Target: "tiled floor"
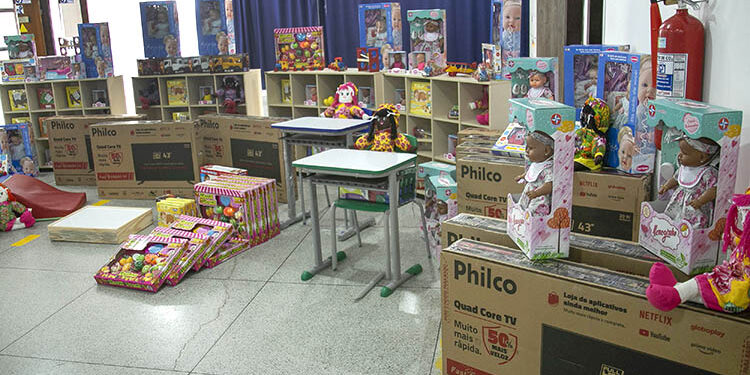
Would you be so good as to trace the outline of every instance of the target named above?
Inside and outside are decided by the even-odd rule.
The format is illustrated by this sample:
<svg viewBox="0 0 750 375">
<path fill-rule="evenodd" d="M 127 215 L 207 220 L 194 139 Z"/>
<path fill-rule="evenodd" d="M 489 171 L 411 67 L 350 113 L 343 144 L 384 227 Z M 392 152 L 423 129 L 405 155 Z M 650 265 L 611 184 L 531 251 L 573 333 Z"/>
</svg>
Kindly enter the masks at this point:
<svg viewBox="0 0 750 375">
<path fill-rule="evenodd" d="M 336 272 L 327 270 L 305 283 L 299 276 L 312 262 L 312 238 L 310 225 L 295 224 L 267 243 L 251 249 L 223 265 L 189 274 L 177 287 L 164 286 L 157 294 L 96 285 L 92 274 L 114 254 L 116 246 L 49 242 L 44 221 L 33 228 L 0 234 L 0 334 L 0 374 L 396 374 L 437 374 L 436 361 L 440 317 L 438 264 L 427 257 L 420 233 L 417 207 L 407 207 L 400 212 L 403 269 L 420 262 L 425 272 L 407 282 L 389 298 L 381 298 L 376 288 L 360 302 L 352 300 L 362 288 L 384 265 L 381 222 L 362 233 L 363 248 L 358 248 L 354 237 L 338 245 L 349 255 Z M 323 251 L 330 242 L 330 214 L 327 209 L 321 212 Z M 108 205 L 153 207 L 151 201 L 112 201 Z M 65 188 L 72 191 L 86 191 L 90 204 L 98 201 L 95 188 Z M 10 246 L 31 233 L 41 236 L 22 246 Z M 52 175 L 43 175 L 42 180 L 52 182 Z M 280 217 L 287 217 L 284 205 Z"/>
</svg>

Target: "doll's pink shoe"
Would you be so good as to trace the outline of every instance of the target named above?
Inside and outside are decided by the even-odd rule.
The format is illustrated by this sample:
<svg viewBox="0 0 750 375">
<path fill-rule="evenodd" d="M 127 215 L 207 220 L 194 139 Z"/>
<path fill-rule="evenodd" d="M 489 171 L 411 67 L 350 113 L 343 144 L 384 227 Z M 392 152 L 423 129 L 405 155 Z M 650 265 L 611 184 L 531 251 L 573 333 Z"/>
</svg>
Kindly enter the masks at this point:
<svg viewBox="0 0 750 375">
<path fill-rule="evenodd" d="M 658 263 L 653 264 L 650 270 L 649 275 L 649 280 L 652 285 L 658 285 L 672 287 L 676 285 L 677 281 L 674 276 L 671 270 L 667 266 L 660 262 L 656 262 Z"/>
<path fill-rule="evenodd" d="M 26 228 L 28 228 L 34 225 L 36 221 L 31 212 L 31 211 L 27 210 L 19 218 L 20 222 L 24 224 Z"/>
<path fill-rule="evenodd" d="M 649 302 L 658 309 L 664 311 L 670 311 L 677 307 L 681 303 L 681 299 L 676 288 L 662 285 L 651 284 L 646 291 L 646 295 Z"/>
</svg>

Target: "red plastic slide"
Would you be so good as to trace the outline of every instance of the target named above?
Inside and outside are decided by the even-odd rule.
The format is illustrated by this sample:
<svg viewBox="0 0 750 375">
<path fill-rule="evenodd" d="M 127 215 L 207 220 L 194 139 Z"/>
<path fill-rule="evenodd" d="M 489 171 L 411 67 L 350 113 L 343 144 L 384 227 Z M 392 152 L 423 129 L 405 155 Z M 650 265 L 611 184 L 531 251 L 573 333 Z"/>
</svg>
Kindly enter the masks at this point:
<svg viewBox="0 0 750 375">
<path fill-rule="evenodd" d="M 23 175 L 13 175 L 2 183 L 9 188 L 17 201 L 32 209 L 33 218 L 39 219 L 63 217 L 82 207 L 87 201 L 86 193 L 77 193 L 62 191 L 44 182 L 32 177 Z"/>
</svg>

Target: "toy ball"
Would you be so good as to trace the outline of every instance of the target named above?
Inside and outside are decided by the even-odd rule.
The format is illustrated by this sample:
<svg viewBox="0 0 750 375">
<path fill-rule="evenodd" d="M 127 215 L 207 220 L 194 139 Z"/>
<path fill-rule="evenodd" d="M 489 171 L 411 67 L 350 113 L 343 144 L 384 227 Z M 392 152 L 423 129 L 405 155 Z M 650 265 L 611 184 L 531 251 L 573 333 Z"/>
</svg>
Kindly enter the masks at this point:
<svg viewBox="0 0 750 375">
<path fill-rule="evenodd" d="M 299 47 L 303 49 L 305 49 L 309 47 L 310 46 L 310 42 L 306 41 L 303 41 L 299 43 Z"/>
<path fill-rule="evenodd" d="M 155 254 L 151 254 L 151 253 L 146 255 L 144 261 L 148 264 L 155 264 L 157 259 L 157 257 Z"/>
<path fill-rule="evenodd" d="M 313 39 L 313 36 L 311 32 L 308 32 L 306 35 L 307 38 L 309 39 Z"/>
<path fill-rule="evenodd" d="M 301 41 L 305 39 L 306 35 L 305 33 L 298 33 L 295 35 L 295 39 L 298 41 Z"/>
<path fill-rule="evenodd" d="M 299 50 L 296 50 L 296 55 L 299 56 L 303 55 L 303 51 L 301 49 L 297 49 Z"/>
<path fill-rule="evenodd" d="M 304 54 L 306 58 L 310 58 L 311 56 L 311 52 L 309 50 L 305 50 Z"/>
<path fill-rule="evenodd" d="M 292 53 L 290 53 L 289 56 L 289 60 L 293 60 L 297 57 Z"/>
<path fill-rule="evenodd" d="M 151 265 L 145 264 L 142 269 L 141 272 L 146 273 L 148 273 L 151 268 Z"/>
<path fill-rule="evenodd" d="M 134 268 L 136 271 L 140 271 L 143 269 L 144 265 L 143 260 L 138 260 L 134 262 Z"/>
<path fill-rule="evenodd" d="M 233 216 L 236 211 L 236 209 L 235 208 L 231 206 L 228 206 L 224 208 L 223 213 L 225 216 L 229 217 Z"/>
<path fill-rule="evenodd" d="M 151 246 L 147 249 L 148 253 L 153 254 L 159 253 L 164 247 L 164 245 L 160 244 L 156 244 Z"/>
<path fill-rule="evenodd" d="M 292 43 L 291 46 L 290 46 L 292 50 L 294 50 L 298 49 L 299 45 L 298 43 Z"/>
<path fill-rule="evenodd" d="M 223 206 L 229 206 L 232 202 L 232 198 L 227 196 L 220 196 L 219 201 L 222 207 Z"/>
<path fill-rule="evenodd" d="M 314 50 L 317 50 L 318 48 L 318 44 L 317 42 L 313 42 L 310 44 L 310 48 Z"/>
<path fill-rule="evenodd" d="M 133 258 L 135 262 L 142 261 L 144 260 L 145 256 L 144 254 L 135 254 L 134 253 Z"/>
</svg>

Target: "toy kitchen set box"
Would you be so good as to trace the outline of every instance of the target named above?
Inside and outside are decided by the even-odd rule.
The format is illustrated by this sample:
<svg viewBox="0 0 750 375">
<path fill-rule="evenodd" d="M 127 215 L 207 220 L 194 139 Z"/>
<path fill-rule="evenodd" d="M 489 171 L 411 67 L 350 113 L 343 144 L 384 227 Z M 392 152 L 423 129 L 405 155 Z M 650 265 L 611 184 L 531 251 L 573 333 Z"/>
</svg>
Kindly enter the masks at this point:
<svg viewBox="0 0 750 375">
<path fill-rule="evenodd" d="M 150 199 L 167 194 L 173 194 L 179 196 L 192 196 L 194 184 L 199 181 L 199 168 L 195 132 L 195 125 L 191 122 L 176 122 L 144 121 L 102 122 L 91 126 L 91 141 L 97 181 L 98 193 L 100 197 L 123 199 Z"/>
<path fill-rule="evenodd" d="M 533 262 L 518 250 L 463 239 L 446 248 L 440 256 L 443 374 L 469 374 L 481 375 L 498 374 L 539 374 L 543 375 L 580 374 L 669 374 L 692 375 L 728 374 L 737 375 L 750 373 L 750 321 L 747 314 L 735 315 L 712 311 L 694 304 L 682 305 L 670 312 L 661 312 L 650 305 L 645 296 L 648 278 L 561 260 Z"/>
<path fill-rule="evenodd" d="M 243 116 L 245 115 L 210 114 L 201 116 L 197 124 L 197 134 L 201 157 L 201 165 L 210 164 L 224 165 L 247 170 L 254 176 L 275 179 L 277 183 L 277 194 L 279 203 L 287 203 L 285 166 L 283 160 L 283 144 L 281 140 L 281 134 L 279 130 L 271 128 L 271 124 L 286 121 L 282 118 Z"/>
<path fill-rule="evenodd" d="M 91 141 L 90 125 L 102 122 L 121 121 L 145 119 L 145 115 L 92 115 L 87 116 L 58 116 L 46 118 L 43 125 L 48 132 L 50 155 L 53 162 L 55 181 L 56 185 L 79 185 L 96 186 L 96 177 L 94 173 L 94 165 Z"/>
</svg>

